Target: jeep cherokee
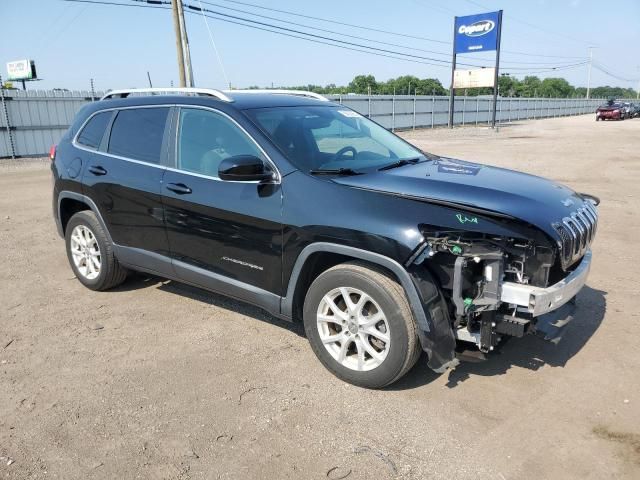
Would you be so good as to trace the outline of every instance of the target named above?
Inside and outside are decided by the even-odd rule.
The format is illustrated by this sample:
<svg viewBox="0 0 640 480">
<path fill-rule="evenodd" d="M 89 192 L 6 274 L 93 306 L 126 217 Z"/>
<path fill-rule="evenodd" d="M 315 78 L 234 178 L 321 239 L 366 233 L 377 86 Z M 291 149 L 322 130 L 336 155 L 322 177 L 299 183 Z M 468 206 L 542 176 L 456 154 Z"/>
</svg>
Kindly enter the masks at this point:
<svg viewBox="0 0 640 480">
<path fill-rule="evenodd" d="M 80 283 L 93 290 L 107 290 L 123 282 L 129 270 L 145 272 L 223 294 L 259 306 L 279 318 L 302 322 L 315 356 L 335 375 L 350 383 L 371 388 L 386 386 L 402 377 L 425 351 L 428 365 L 438 373 L 456 366 L 462 345 L 481 356 L 508 338 L 535 332 L 555 341 L 572 315 L 575 296 L 586 282 L 591 260 L 590 248 L 597 226 L 597 199 L 538 176 L 427 154 L 357 112 L 307 91 L 221 91 L 206 89 L 143 89 L 115 91 L 84 107 L 52 153 L 53 213 L 72 268 Z"/>
</svg>

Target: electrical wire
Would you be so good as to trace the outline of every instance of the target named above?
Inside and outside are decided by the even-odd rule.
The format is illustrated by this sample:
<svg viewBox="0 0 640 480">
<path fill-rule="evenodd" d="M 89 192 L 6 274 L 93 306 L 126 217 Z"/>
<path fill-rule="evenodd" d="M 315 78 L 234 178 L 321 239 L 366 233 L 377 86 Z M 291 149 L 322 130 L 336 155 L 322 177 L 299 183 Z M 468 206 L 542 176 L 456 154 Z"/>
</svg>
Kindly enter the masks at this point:
<svg viewBox="0 0 640 480">
<path fill-rule="evenodd" d="M 281 13 L 288 15 L 325 22 L 355 28 L 402 37 L 409 38 L 448 45 L 452 45 L 452 41 L 445 41 L 408 34 L 359 25 L 339 21 L 315 16 L 307 15 L 285 10 L 273 8 L 237 0 L 217 0 L 223 2 L 247 6 L 263 10 Z M 544 54 L 536 54 L 532 53 L 507 50 L 502 49 L 500 53 L 507 53 L 525 56 L 529 56 L 551 58 L 578 59 L 582 59 L 587 57 L 550 55 Z M 202 0 L 202 3 L 208 4 L 209 2 Z"/>
<path fill-rule="evenodd" d="M 417 55 L 370 46 L 315 34 L 298 30 L 236 16 L 208 9 L 204 9 L 207 13 L 263 26 L 297 34 L 304 35 L 322 40 L 335 42 L 355 47 L 368 49 L 389 54 L 406 56 L 410 58 L 433 62 L 438 62 L 450 65 L 451 61 Z M 460 62 L 456 63 L 462 66 L 479 67 L 483 66 L 474 63 Z M 513 70 L 517 69 L 528 70 L 533 67 L 513 67 L 508 67 Z M 544 64 L 544 67 L 556 68 L 567 65 L 552 65 Z M 184 4 L 186 8 L 197 10 L 198 8 L 191 5 Z M 144 0 L 131 0 L 134 1 L 146 1 Z"/>
<path fill-rule="evenodd" d="M 290 37 L 307 41 L 379 56 L 434 66 L 448 68 L 450 61 L 410 54 L 337 39 L 293 29 L 223 13 L 207 9 L 203 10 L 193 5 L 184 4 L 188 13 L 200 14 L 212 19 Z M 117 3 L 97 0 L 63 0 L 71 2 L 94 3 L 105 5 L 122 5 L 169 9 L 161 5 L 171 5 L 169 0 L 130 0 L 141 5 Z M 546 69 L 540 69 L 540 71 L 547 71 L 557 70 L 564 67 L 572 67 L 579 64 L 563 65 Z M 509 70 L 531 70 L 531 67 L 510 67 Z M 479 65 L 460 62 L 457 65 L 477 67 Z"/>
<path fill-rule="evenodd" d="M 595 68 L 601 72 L 611 77 L 621 81 L 628 82 L 635 82 L 639 80 L 638 78 L 625 78 L 616 74 L 612 73 L 609 68 L 598 62 L 593 62 L 592 64 L 593 68 Z"/>
<path fill-rule="evenodd" d="M 439 40 L 431 38 L 396 32 L 389 31 L 376 28 L 363 26 L 349 23 L 312 16 L 274 8 L 258 5 L 251 3 L 234 0 L 221 0 L 228 3 L 239 4 L 244 6 L 248 6 L 264 10 L 271 11 L 304 18 L 351 27 L 360 29 L 402 37 L 416 39 L 431 42 L 450 45 L 451 42 Z"/>
<path fill-rule="evenodd" d="M 210 40 L 218 60 L 220 67 L 225 78 L 226 84 L 230 87 L 231 85 L 225 69 L 218 49 L 211 30 L 208 23 L 207 17 L 202 13 L 202 17 L 207 29 Z M 202 9 L 202 1 L 198 0 L 198 1 Z"/>
<path fill-rule="evenodd" d="M 452 56 L 450 52 L 444 52 L 425 49 L 401 44 L 386 42 L 370 38 L 317 27 L 287 20 L 263 14 L 256 13 L 246 10 L 230 7 L 204 0 L 198 0 L 201 8 L 205 4 L 232 11 L 246 14 L 287 24 L 342 36 L 370 42 L 409 50 L 423 52 L 448 57 Z M 511 64 L 534 65 L 541 65 L 552 66 L 555 64 L 564 64 L 564 62 L 529 62 L 505 60 L 502 64 L 507 66 Z M 135 1 L 146 1 L 144 0 L 132 0 Z M 470 67 L 474 64 L 468 64 Z"/>
<path fill-rule="evenodd" d="M 561 67 L 542 69 L 533 69 L 525 72 L 519 71 L 514 72 L 509 69 L 503 69 L 505 70 L 500 72 L 511 75 L 525 75 L 532 74 L 545 73 L 557 71 L 568 70 L 579 68 L 583 66 L 588 65 L 589 62 L 583 62 L 570 65 L 566 65 Z"/>
<path fill-rule="evenodd" d="M 592 45 L 592 43 L 581 39 L 574 38 L 565 34 L 541 27 L 539 26 L 518 18 L 511 15 L 504 14 L 505 17 L 534 29 L 538 30 L 542 32 L 554 35 L 570 40 L 574 42 L 580 43 L 588 45 Z M 489 8 L 473 0 L 465 0 L 466 2 L 476 6 L 484 9 L 489 10 Z"/>
<path fill-rule="evenodd" d="M 268 29 L 231 20 L 211 16 L 204 14 L 208 18 L 245 27 L 268 32 L 292 38 L 295 38 L 314 43 L 321 44 L 352 51 L 388 58 L 443 68 L 450 68 L 445 64 L 439 64 L 410 59 L 391 55 L 353 48 L 342 45 L 327 42 Z M 81 3 L 115 6 L 122 6 L 146 8 L 153 8 L 167 10 L 171 9 L 167 7 L 157 6 L 142 4 L 138 5 L 134 4 L 127 4 L 104 1 L 96 0 L 61 0 L 66 2 Z M 198 14 L 195 11 L 187 10 L 187 13 L 194 14 Z"/>
</svg>

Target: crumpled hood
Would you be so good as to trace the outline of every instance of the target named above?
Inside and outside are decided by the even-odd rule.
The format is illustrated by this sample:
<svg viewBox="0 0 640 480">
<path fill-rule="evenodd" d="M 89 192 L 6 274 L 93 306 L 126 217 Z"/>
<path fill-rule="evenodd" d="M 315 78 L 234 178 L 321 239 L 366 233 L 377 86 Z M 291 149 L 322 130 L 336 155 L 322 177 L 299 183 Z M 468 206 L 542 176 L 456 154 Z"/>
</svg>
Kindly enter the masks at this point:
<svg viewBox="0 0 640 480">
<path fill-rule="evenodd" d="M 535 226 L 557 240 L 558 236 L 552 225 L 573 212 L 586 201 L 578 194 L 565 186 L 544 178 L 511 170 L 441 157 L 437 160 L 399 167 L 395 169 L 333 179 L 339 184 L 427 201 L 431 200 L 456 204 L 463 210 L 465 206 L 510 216 Z"/>
</svg>

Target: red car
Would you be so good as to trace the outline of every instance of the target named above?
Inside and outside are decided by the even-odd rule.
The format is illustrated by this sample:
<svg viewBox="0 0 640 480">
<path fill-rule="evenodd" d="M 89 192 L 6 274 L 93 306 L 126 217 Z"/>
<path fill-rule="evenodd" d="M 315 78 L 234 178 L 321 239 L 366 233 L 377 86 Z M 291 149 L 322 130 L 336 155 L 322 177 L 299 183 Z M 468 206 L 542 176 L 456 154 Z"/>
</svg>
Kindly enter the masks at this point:
<svg viewBox="0 0 640 480">
<path fill-rule="evenodd" d="M 596 111 L 596 121 L 601 120 L 611 119 L 618 120 L 624 120 L 626 115 L 624 106 L 618 103 L 612 103 L 599 106 Z"/>
</svg>

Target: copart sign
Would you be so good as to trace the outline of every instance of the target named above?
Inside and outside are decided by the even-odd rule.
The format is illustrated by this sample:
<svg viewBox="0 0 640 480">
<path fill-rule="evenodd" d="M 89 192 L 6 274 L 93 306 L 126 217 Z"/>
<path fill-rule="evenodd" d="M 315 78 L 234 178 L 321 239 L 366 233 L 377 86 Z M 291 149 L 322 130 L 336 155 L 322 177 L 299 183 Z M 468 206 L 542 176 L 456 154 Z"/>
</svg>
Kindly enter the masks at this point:
<svg viewBox="0 0 640 480">
<path fill-rule="evenodd" d="M 487 13 L 460 17 L 455 17 L 455 53 L 467 53 L 481 51 L 489 51 L 496 50 L 497 46 L 497 35 L 499 27 L 499 12 L 491 12 Z"/>
</svg>

